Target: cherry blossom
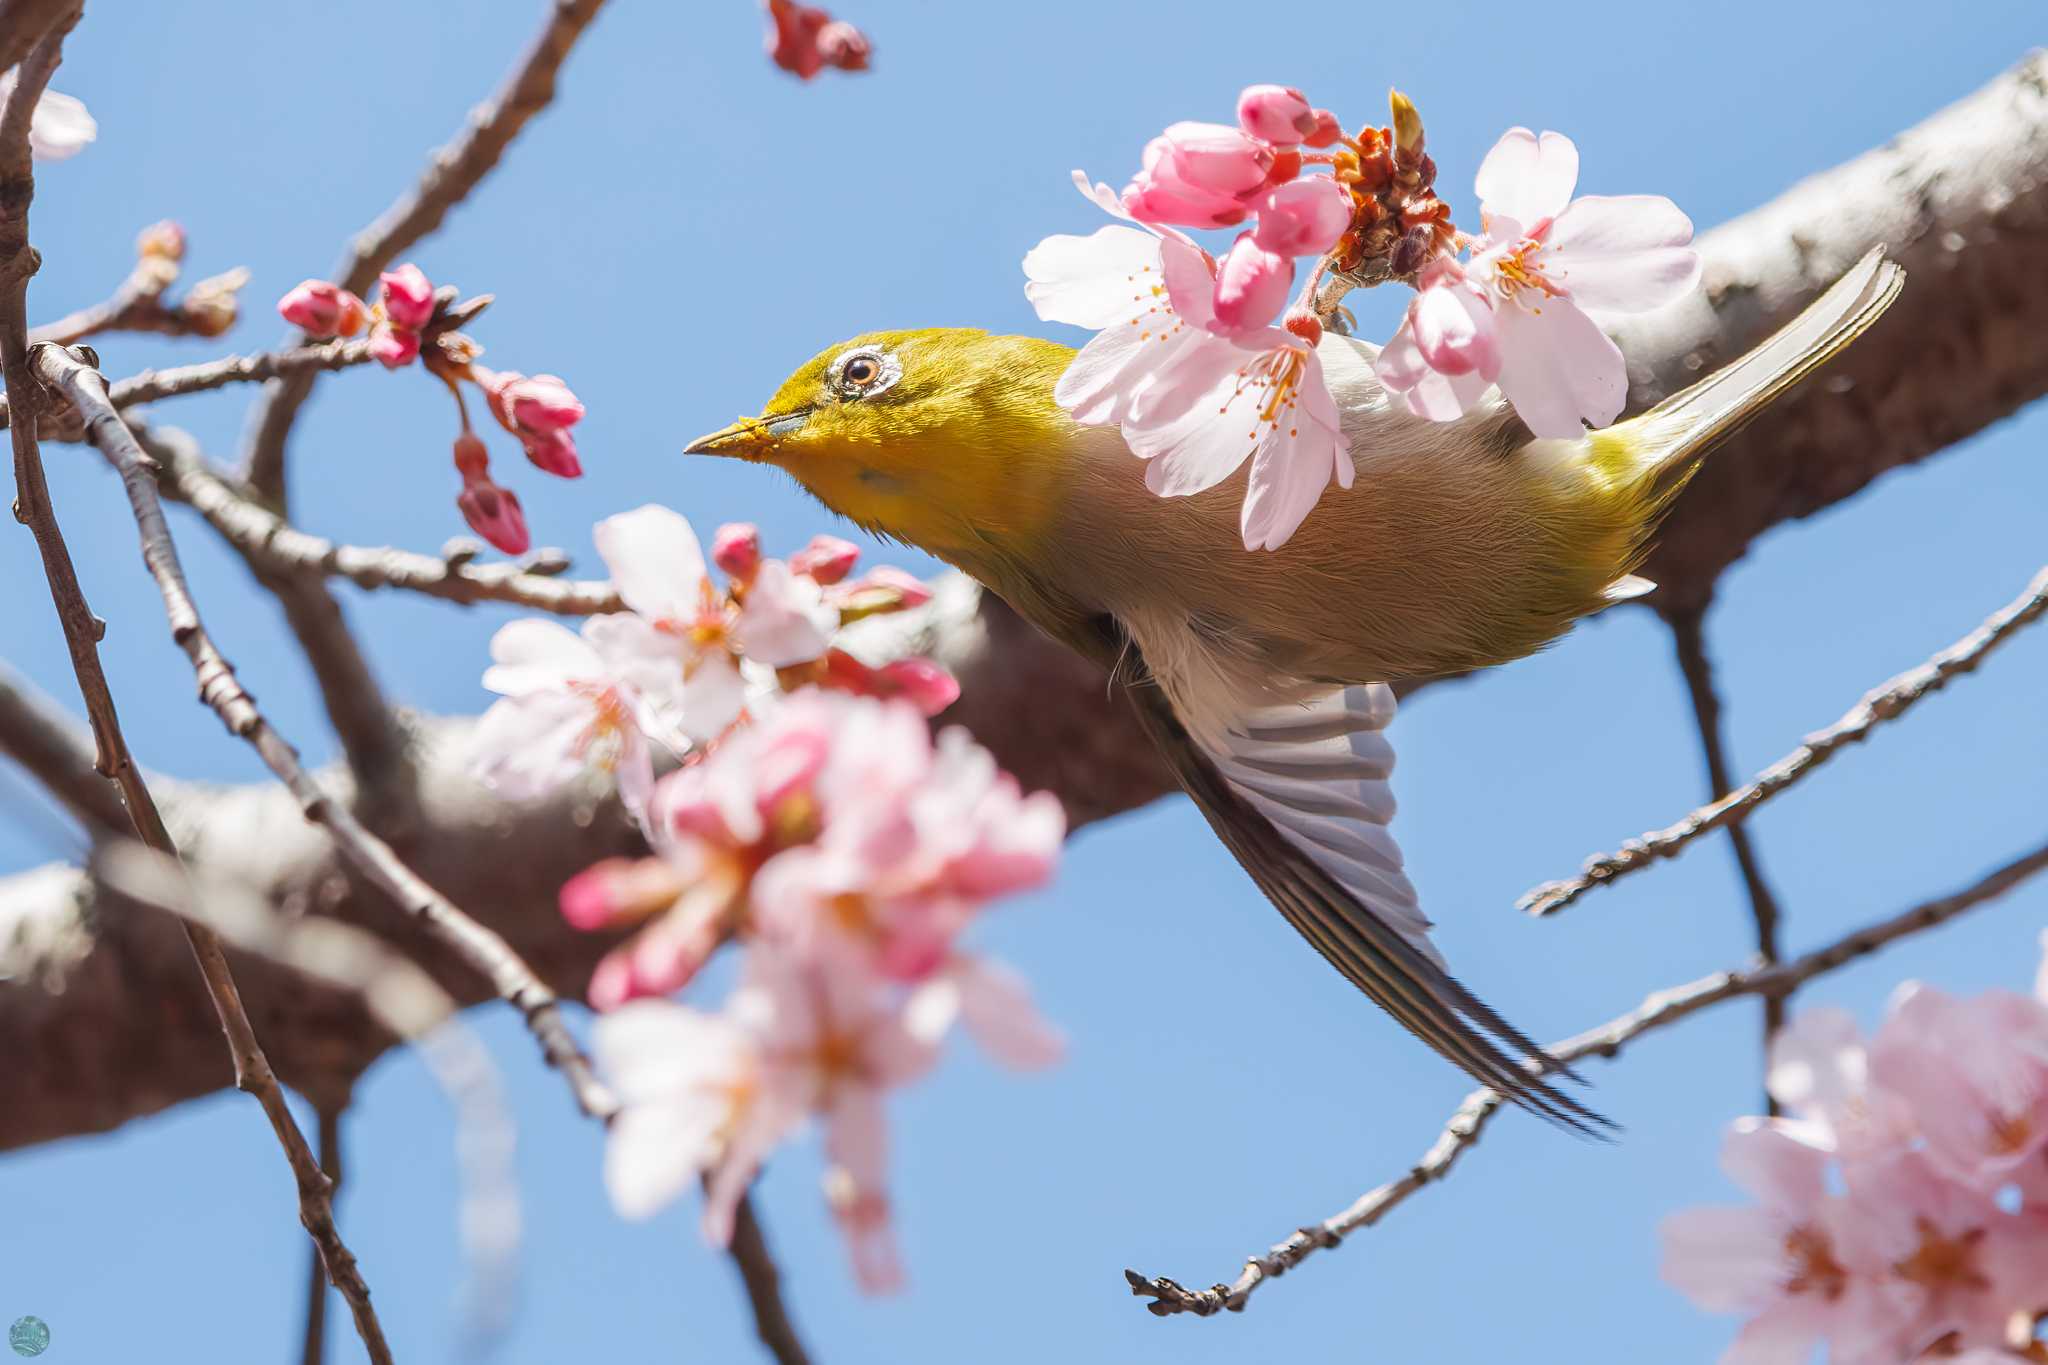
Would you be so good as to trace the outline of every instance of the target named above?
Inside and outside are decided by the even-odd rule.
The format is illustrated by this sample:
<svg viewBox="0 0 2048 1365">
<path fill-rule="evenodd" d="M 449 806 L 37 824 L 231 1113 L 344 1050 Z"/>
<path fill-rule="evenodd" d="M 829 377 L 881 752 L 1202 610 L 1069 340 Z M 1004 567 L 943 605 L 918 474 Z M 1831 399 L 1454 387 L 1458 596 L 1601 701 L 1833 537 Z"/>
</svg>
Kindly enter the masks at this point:
<svg viewBox="0 0 2048 1365">
<path fill-rule="evenodd" d="M 355 336 L 365 324 L 368 314 L 366 307 L 356 295 L 330 282 L 308 278 L 283 296 L 278 305 L 278 311 L 283 318 L 315 338 Z"/>
<path fill-rule="evenodd" d="M 1868 1050 L 1853 1016 L 1838 1007 L 1814 1007 L 1799 1012 L 1772 1038 L 1766 1081 L 1768 1091 L 1797 1122 L 1804 1140 L 1851 1160 L 1888 1156 L 1904 1149 L 1914 1137 L 1913 1114 L 1899 1095 L 1873 1084 Z"/>
<path fill-rule="evenodd" d="M 829 66 L 852 72 L 867 70 L 871 55 L 871 44 L 865 34 L 850 23 L 834 19 L 826 10 L 788 0 L 763 0 L 769 20 L 765 49 L 775 65 L 807 81 Z"/>
<path fill-rule="evenodd" d="M 1874 1079 L 1914 1115 L 1929 1158 L 1955 1181 L 1981 1189 L 1995 1189 L 2048 1149 L 2048 1007 L 2028 996 L 1993 990 L 1964 1000 L 1924 985 L 1910 984 L 1901 990 L 1870 1049 Z"/>
<path fill-rule="evenodd" d="M 433 287 L 425 274 L 415 265 L 408 263 L 380 275 L 380 290 L 369 340 L 371 356 L 389 369 L 401 368 L 419 356 L 422 342 L 421 330 L 431 319 L 434 309 Z"/>
<path fill-rule="evenodd" d="M 1446 257 L 1420 281 L 1420 292 L 1377 366 L 1382 382 L 1421 416 L 1448 421 L 1468 408 L 1494 382 L 1536 436 L 1569 438 L 1615 420 L 1625 403 L 1627 380 L 1622 354 L 1600 326 L 1608 318 L 1656 310 L 1695 286 L 1700 268 L 1689 218 L 1660 196 L 1571 197 L 1579 169 L 1577 147 L 1563 134 L 1516 128 L 1505 134 L 1484 160 L 1476 179 L 1484 231 L 1470 260 L 1462 266 Z"/>
<path fill-rule="evenodd" d="M 1237 106 L 1238 125 L 1248 136 L 1276 146 L 1293 145 L 1318 129 L 1317 113 L 1298 89 L 1268 84 L 1248 86 L 1240 94 Z"/>
<path fill-rule="evenodd" d="M 99 125 L 83 103 L 74 97 L 45 89 L 31 112 L 28 139 L 33 160 L 46 162 L 68 159 L 96 140 Z M 15 87 L 17 69 L 11 68 L 0 74 L 0 103 L 4 103 Z"/>
<path fill-rule="evenodd" d="M 583 471 L 570 429 L 585 416 L 585 407 L 564 382 L 554 375 L 526 376 L 516 372 L 495 372 L 472 364 L 471 374 L 485 391 L 490 412 L 504 429 L 519 439 L 531 464 L 564 479 L 579 477 Z"/>
</svg>

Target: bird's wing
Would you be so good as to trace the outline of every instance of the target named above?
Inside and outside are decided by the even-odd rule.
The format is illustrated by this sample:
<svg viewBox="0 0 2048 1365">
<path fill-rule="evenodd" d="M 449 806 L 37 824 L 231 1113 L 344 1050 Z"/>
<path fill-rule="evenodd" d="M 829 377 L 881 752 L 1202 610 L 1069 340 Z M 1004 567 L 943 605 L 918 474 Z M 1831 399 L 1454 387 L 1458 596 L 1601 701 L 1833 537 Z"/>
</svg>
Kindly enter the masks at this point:
<svg viewBox="0 0 2048 1365">
<path fill-rule="evenodd" d="M 1394 756 L 1383 731 L 1394 713 L 1394 695 L 1384 683 L 1345 687 L 1304 706 L 1248 706 L 1188 723 L 1158 685 L 1139 681 L 1126 688 L 1142 724 L 1220 838 L 1290 923 L 1350 981 L 1427 1044 L 1481 1083 L 1560 1125 L 1587 1132 L 1611 1124 L 1543 1079 L 1562 1067 L 1447 973 L 1387 825 L 1395 808 L 1387 780 Z"/>
</svg>

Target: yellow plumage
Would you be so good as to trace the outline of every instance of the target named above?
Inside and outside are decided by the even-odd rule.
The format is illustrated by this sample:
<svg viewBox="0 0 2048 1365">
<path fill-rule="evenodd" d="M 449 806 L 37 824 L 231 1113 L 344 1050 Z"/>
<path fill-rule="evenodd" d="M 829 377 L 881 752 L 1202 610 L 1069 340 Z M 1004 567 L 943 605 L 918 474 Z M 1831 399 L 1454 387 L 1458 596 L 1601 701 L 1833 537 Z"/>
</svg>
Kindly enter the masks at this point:
<svg viewBox="0 0 2048 1365">
<path fill-rule="evenodd" d="M 1643 586 L 1632 579 L 1662 515 L 1705 455 L 1728 433 L 1859 335 L 1895 298 L 1903 275 L 1874 252 L 1786 329 L 1740 360 L 1638 417 L 1576 440 L 1534 440 L 1497 398 L 1452 424 L 1421 420 L 1388 401 L 1372 372 L 1373 349 L 1333 335 L 1319 349 L 1357 471 L 1351 489 L 1329 488 L 1294 536 L 1274 552 L 1246 552 L 1239 536 L 1245 472 L 1191 498 L 1156 498 L 1116 429 L 1075 425 L 1052 397 L 1073 352 L 1051 342 L 953 328 L 871 333 L 820 353 L 788 379 L 763 411 L 689 447 L 779 465 L 829 507 L 873 532 L 915 544 L 975 576 L 1050 635 L 1106 662 L 1136 652 L 1139 713 L 1211 821 L 1294 925 L 1363 989 L 1460 1066 L 1570 1124 L 1590 1115 L 1503 1059 L 1459 1014 L 1527 1052 L 1533 1048 L 1436 967 L 1411 890 L 1365 825 L 1385 825 L 1384 765 L 1361 758 L 1392 708 L 1361 692 L 1328 719 L 1290 727 L 1288 708 L 1321 716 L 1333 689 L 1482 668 L 1524 656 L 1557 639 L 1574 621 Z M 1244 738 L 1304 747 L 1243 757 Z M 1343 879 L 1370 861 L 1385 883 Z M 1312 825 L 1327 813 L 1343 837 Z M 1315 746 L 1348 734 L 1334 755 Z M 1284 800 L 1259 784 L 1285 780 Z"/>
</svg>

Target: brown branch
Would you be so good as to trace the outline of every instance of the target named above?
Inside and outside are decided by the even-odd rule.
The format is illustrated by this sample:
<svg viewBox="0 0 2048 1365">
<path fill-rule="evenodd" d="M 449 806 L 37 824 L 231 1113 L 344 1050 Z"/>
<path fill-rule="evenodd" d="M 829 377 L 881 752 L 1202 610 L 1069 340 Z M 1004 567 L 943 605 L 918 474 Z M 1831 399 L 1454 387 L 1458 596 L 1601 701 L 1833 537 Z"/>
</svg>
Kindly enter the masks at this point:
<svg viewBox="0 0 2048 1365">
<path fill-rule="evenodd" d="M 106 332 L 152 333 L 176 337 L 218 337 L 231 328 L 236 320 L 237 294 L 248 282 L 249 271 L 239 268 L 199 281 L 180 299 L 168 302 L 163 296 L 179 274 L 179 262 L 174 256 L 140 248 L 136 265 L 110 298 L 51 322 L 30 328 L 29 343 L 51 342 L 69 345 Z"/>
<path fill-rule="evenodd" d="M 327 1281 L 320 1257 L 316 1254 L 309 1258 L 306 1306 L 301 1355 L 302 1365 L 323 1365 L 325 1352 Z M 340 1126 L 341 1110 L 339 1106 L 324 1104 L 317 1108 L 318 1162 L 329 1181 L 333 1196 L 338 1199 L 343 1175 Z"/>
<path fill-rule="evenodd" d="M 1720 799 L 1734 788 L 1722 726 L 1721 707 L 1704 630 L 1705 607 L 1681 607 L 1666 613 L 1665 620 L 1673 635 L 1678 664 L 1689 693 L 1708 778 L 1710 798 Z M 1727 833 L 1744 886 L 1756 934 L 1759 961 L 1768 967 L 1780 961 L 1781 911 L 1750 840 L 1745 824 L 1727 825 Z M 1787 997 L 1769 993 L 1762 1000 L 1763 1038 L 1766 1051 L 1786 1019 Z M 1767 1114 L 1778 1113 L 1777 1100 L 1766 1091 L 1764 1099 Z"/>
<path fill-rule="evenodd" d="M 747 1294 L 758 1337 L 778 1365 L 810 1365 L 810 1357 L 795 1330 L 781 1292 L 780 1273 L 765 1240 L 749 1194 L 742 1196 L 735 1210 L 735 1220 L 729 1251 Z"/>
<path fill-rule="evenodd" d="M 1784 997 L 1803 984 L 1903 938 L 1937 926 L 2005 893 L 2048 866 L 2048 843 L 1997 868 L 1969 887 L 1873 924 L 1787 963 L 1717 973 L 1649 996 L 1635 1010 L 1548 1047 L 1545 1053 L 1566 1064 L 1592 1055 L 1612 1059 L 1632 1040 L 1726 1001 L 1747 996 Z M 1446 1177 L 1460 1156 L 1476 1143 L 1501 1102 L 1497 1093 L 1485 1088 L 1468 1095 L 1426 1154 L 1404 1176 L 1371 1190 L 1341 1212 L 1307 1226 L 1250 1260 L 1236 1280 L 1196 1292 L 1169 1279 L 1124 1272 L 1134 1295 L 1151 1299 L 1147 1309 L 1158 1316 L 1242 1311 L 1258 1286 L 1298 1265 L 1318 1250 L 1336 1247 L 1352 1232 L 1371 1226 L 1419 1190 Z"/>
<path fill-rule="evenodd" d="M 94 838 L 110 833 L 126 835 L 131 825 L 120 795 L 96 769 L 92 743 L 79 734 L 70 717 L 13 671 L 0 664 L 0 752 L 16 762 L 79 819 Z"/>
<path fill-rule="evenodd" d="M 1918 666 L 1870 692 L 1835 723 L 1807 737 L 1798 748 L 1764 770 L 1749 783 L 1696 810 L 1677 823 L 1624 844 L 1618 852 L 1591 857 L 1578 877 L 1537 886 L 1518 900 L 1518 907 L 1535 915 L 1549 915 L 1565 908 L 1594 887 L 1606 885 L 1659 859 L 1675 857 L 1690 843 L 1714 829 L 1741 824 L 1764 802 L 1798 783 L 1842 749 L 1865 739 L 1879 726 L 1904 714 L 1923 698 L 1942 689 L 1954 678 L 1974 671 L 2001 643 L 2048 612 L 2048 566 L 2037 572 L 2022 595 L 1995 613 L 1971 633 Z"/>
<path fill-rule="evenodd" d="M 117 785 L 136 834 L 151 848 L 175 858 L 176 848 L 128 750 L 96 647 L 106 627 L 92 613 L 79 585 L 49 494 L 31 419 L 12 430 L 17 482 L 16 516 L 33 531 L 98 745 L 96 767 Z M 301 1218 L 331 1277 L 349 1301 L 359 1333 L 373 1362 L 385 1365 L 392 1359 L 365 1282 L 335 1225 L 328 1188 L 286 1104 L 282 1090 L 257 1039 L 218 938 L 207 928 L 187 923 L 186 938 L 229 1046 L 237 1087 L 257 1098 L 283 1150 L 297 1185 Z M 27 241 L 27 210 L 34 191 L 27 137 L 28 116 L 61 58 L 61 42 L 80 14 L 74 4 L 24 62 L 0 120 L 0 199 L 6 204 L 0 238 L 0 357 L 8 390 L 33 410 L 37 400 L 26 336 L 26 284 L 36 265 Z"/>
<path fill-rule="evenodd" d="M 353 240 L 333 276 L 337 283 L 359 295 L 367 294 L 380 272 L 405 250 L 438 228 L 449 210 L 461 202 L 495 166 L 525 125 L 554 99 L 557 74 L 577 40 L 602 6 L 604 0 L 550 0 L 547 18 L 496 96 L 472 112 L 463 130 L 433 154 L 421 179 Z M 267 501 L 286 506 L 285 452 L 292 426 L 318 375 L 305 371 L 272 381 L 253 411 L 245 463 L 247 481 Z"/>
<path fill-rule="evenodd" d="M 110 396 L 116 407 L 123 410 L 163 399 L 213 390 L 233 384 L 258 382 L 311 369 L 336 370 L 362 364 L 370 360 L 367 338 L 334 340 L 293 349 L 245 356 L 230 356 L 209 362 L 145 371 L 109 385 Z M 74 423 L 61 422 L 57 430 L 39 433 L 45 438 L 78 439 L 83 435 Z M 9 409 L 4 395 L 0 395 L 0 428 L 8 425 Z"/>
<path fill-rule="evenodd" d="M 324 827 L 356 870 L 440 941 L 490 979 L 498 995 L 519 1010 L 551 1063 L 562 1071 L 584 1113 L 604 1117 L 617 1107 L 562 1021 L 557 998 L 501 936 L 464 913 L 411 870 L 341 802 L 334 800 L 304 768 L 295 752 L 262 715 L 207 632 L 192 599 L 162 511 L 150 462 L 110 402 L 104 381 L 80 354 L 47 344 L 34 350 L 34 372 L 53 388 L 62 391 L 85 419 L 88 437 L 121 476 L 142 540 L 143 558 L 160 590 L 173 636 L 193 665 L 202 701 L 218 714 L 230 733 L 248 742 L 297 800 L 306 818 Z"/>
<path fill-rule="evenodd" d="M 78 0 L 0 0 L 0 70 L 11 68 L 23 62 L 45 34 L 52 30 L 69 11 L 78 8 Z"/>
</svg>

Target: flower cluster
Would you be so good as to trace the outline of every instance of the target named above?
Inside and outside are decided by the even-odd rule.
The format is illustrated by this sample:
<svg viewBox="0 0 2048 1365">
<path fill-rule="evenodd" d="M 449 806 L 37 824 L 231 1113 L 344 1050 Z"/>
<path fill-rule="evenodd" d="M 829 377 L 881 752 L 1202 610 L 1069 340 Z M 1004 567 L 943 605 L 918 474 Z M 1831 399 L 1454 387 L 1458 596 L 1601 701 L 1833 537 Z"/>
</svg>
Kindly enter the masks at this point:
<svg viewBox="0 0 2048 1365">
<path fill-rule="evenodd" d="M 585 407 L 559 377 L 493 371 L 474 363 L 482 348 L 445 321 L 445 310 L 455 297 L 451 289 L 437 292 L 424 272 L 409 262 L 381 275 L 378 299 L 372 306 L 338 284 L 316 279 L 305 280 L 279 300 L 279 314 L 313 338 L 353 337 L 367 329 L 370 355 L 389 369 L 403 368 L 417 359 L 455 395 L 460 425 L 452 456 L 463 485 L 456 502 L 470 528 L 507 554 L 525 553 L 531 542 L 519 498 L 490 477 L 488 448 L 473 432 L 460 386 L 465 380 L 478 386 L 495 421 L 519 441 L 528 460 L 543 471 L 564 478 L 579 478 L 583 467 L 570 429 L 584 417 Z"/>
<path fill-rule="evenodd" d="M 603 862 L 572 879 L 560 893 L 565 918 L 587 929 L 652 921 L 600 963 L 591 985 L 598 1059 L 624 1101 L 607 1146 L 606 1181 L 616 1207 L 628 1217 L 648 1216 L 703 1177 L 708 1189 L 703 1231 L 715 1243 L 730 1239 L 734 1206 L 768 1151 L 812 1115 L 825 1124 L 827 1198 L 848 1239 L 859 1283 L 873 1293 L 894 1288 L 902 1278 L 889 1229 L 883 1094 L 923 1076 L 956 1017 L 996 1059 L 1017 1067 L 1044 1067 L 1061 1055 L 1060 1037 L 1037 1016 L 1018 977 L 1006 968 L 961 950 L 958 938 L 991 899 L 1041 884 L 1051 875 L 1065 829 L 1062 808 L 1048 793 L 1026 796 L 961 729 L 932 739 L 924 717 L 912 705 L 805 687 L 658 785 L 649 832 L 657 857 Z M 685 985 L 728 938 L 746 946 L 741 985 L 717 1014 L 658 998 Z"/>
<path fill-rule="evenodd" d="M 1878 1364 L 1957 1356 L 1982 1365 L 2029 1360 L 2035 1320 L 2048 1304 L 2048 981 L 2032 996 L 1997 990 L 1962 999 L 1914 982 L 1901 987 L 1875 1035 L 1865 1040 L 1846 1011 L 1819 1008 L 1803 1013 L 1774 1041 L 1767 1084 L 1790 1117 L 1739 1119 L 1724 1140 L 1723 1169 L 1758 1202 L 1750 1207 L 1693 1209 L 1671 1216 L 1663 1227 L 1665 1278 L 1706 1308 L 1751 1316 L 1724 1360 L 1752 1365 L 1798 1365 L 1825 1338 L 1832 1360 Z"/>
<path fill-rule="evenodd" d="M 871 43 L 863 32 L 850 23 L 834 19 L 828 11 L 791 0 L 763 0 L 769 23 L 764 47 L 773 64 L 807 82 L 828 66 L 851 72 L 866 71 L 871 57 Z"/>
<path fill-rule="evenodd" d="M 1330 484 L 1352 485 L 1354 458 L 1318 354 L 1317 282 L 1332 268 L 1355 284 L 1399 278 L 1419 287 L 1417 302 L 1375 367 L 1382 385 L 1421 417 L 1453 421 L 1496 384 L 1537 436 L 1576 436 L 1619 415 L 1626 387 L 1620 352 L 1599 328 L 1602 318 L 1661 307 L 1693 286 L 1699 269 L 1689 222 L 1667 199 L 1571 197 L 1578 157 L 1568 138 L 1511 129 L 1479 171 L 1483 233 L 1462 234 L 1433 190 L 1435 176 L 1414 105 L 1395 92 L 1391 125 L 1345 136 L 1336 118 L 1288 87 L 1250 86 L 1240 95 L 1237 125 L 1176 123 L 1145 147 L 1139 172 L 1120 194 L 1074 173 L 1083 194 L 1126 225 L 1045 239 L 1025 257 L 1026 292 L 1041 318 L 1095 330 L 1055 387 L 1055 399 L 1081 424 L 1118 426 L 1158 496 L 1196 495 L 1227 481 L 1249 462 L 1240 526 L 1246 548 L 1275 550 L 1289 540 Z M 1233 227 L 1253 219 L 1218 260 L 1180 229 Z M 1296 255 L 1324 257 L 1291 305 Z"/>
<path fill-rule="evenodd" d="M 745 712 L 785 690 L 812 683 L 869 696 L 905 698 L 920 714 L 935 714 L 956 699 L 958 686 L 943 669 L 922 659 L 866 663 L 834 641 L 841 627 L 863 617 L 922 604 L 930 591 L 908 574 L 882 568 L 850 579 L 857 551 L 845 542 L 822 537 L 789 561 L 761 557 L 757 532 L 740 524 L 720 529 L 713 552 L 729 579 L 722 590 L 713 582 L 698 540 L 687 519 L 652 504 L 599 522 L 593 536 L 627 610 L 591 617 L 579 633 L 540 619 L 516 620 L 495 634 L 484 684 L 503 698 L 485 712 L 476 734 L 475 764 L 481 779 L 514 800 L 541 795 L 596 769 L 611 775 L 629 809 L 644 819 L 652 792 L 656 750 L 677 756 L 721 738 Z"/>
</svg>

